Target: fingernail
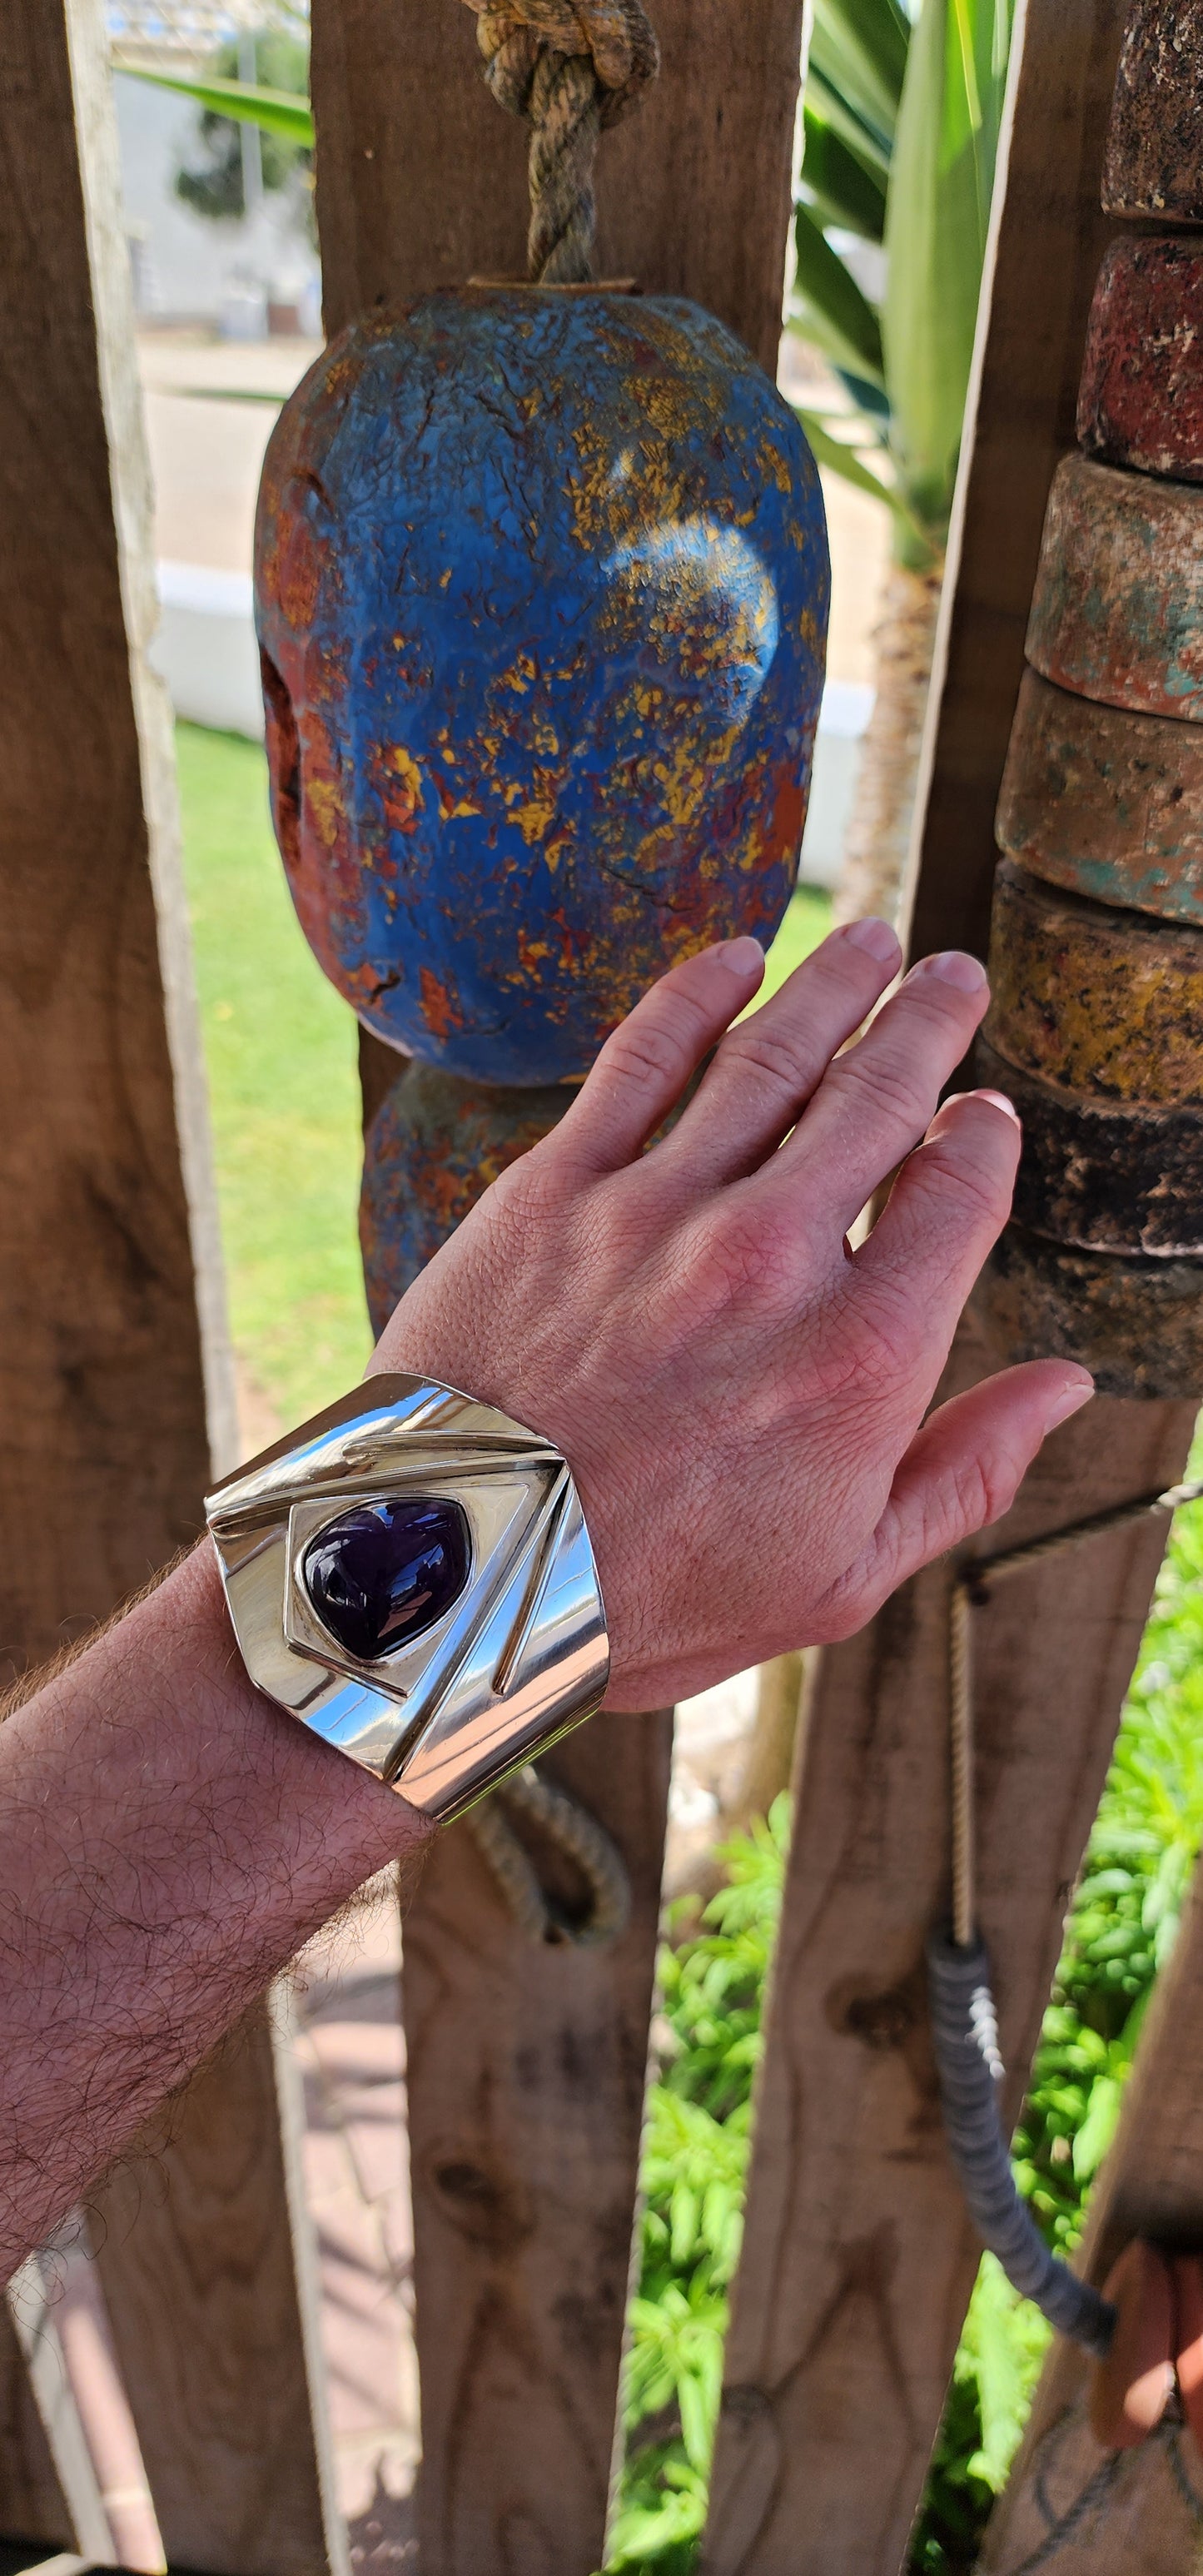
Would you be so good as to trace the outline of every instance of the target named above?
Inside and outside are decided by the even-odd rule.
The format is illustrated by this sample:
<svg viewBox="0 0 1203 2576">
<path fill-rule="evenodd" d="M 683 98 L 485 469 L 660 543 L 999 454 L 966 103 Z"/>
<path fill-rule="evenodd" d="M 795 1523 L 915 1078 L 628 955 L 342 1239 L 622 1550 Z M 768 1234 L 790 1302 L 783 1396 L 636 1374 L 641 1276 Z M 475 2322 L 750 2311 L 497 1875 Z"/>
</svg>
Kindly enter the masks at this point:
<svg viewBox="0 0 1203 2576">
<path fill-rule="evenodd" d="M 1047 1417 L 1047 1423 L 1050 1430 L 1058 1426 L 1080 1410 L 1091 1399 L 1095 1391 L 1093 1378 L 1086 1377 L 1076 1379 L 1067 1385 L 1051 1407 Z"/>
<path fill-rule="evenodd" d="M 1017 1127 L 1021 1125 L 1019 1115 L 1013 1103 L 1008 1096 L 995 1089 L 983 1088 L 969 1096 L 986 1101 L 1007 1115 Z"/>
<path fill-rule="evenodd" d="M 762 970 L 765 960 L 765 953 L 759 941 L 750 935 L 744 935 L 719 945 L 714 953 L 723 966 L 742 980 L 749 981 Z"/>
<path fill-rule="evenodd" d="M 968 1100 L 982 1100 L 988 1102 L 1008 1115 L 1018 1127 L 1022 1124 L 1012 1101 L 999 1091 L 988 1088 L 982 1088 L 971 1092 L 948 1093 L 941 1103 L 941 1111 Z"/>
<path fill-rule="evenodd" d="M 885 920 L 877 917 L 868 917 L 845 927 L 844 936 L 849 943 L 864 951 L 881 965 L 893 964 L 900 954 L 900 946 L 895 932 Z"/>
<path fill-rule="evenodd" d="M 985 969 L 979 961 L 965 952 L 953 950 L 934 954 L 919 961 L 913 969 L 908 980 L 928 976 L 944 982 L 963 993 L 976 995 L 985 987 L 987 980 Z"/>
</svg>

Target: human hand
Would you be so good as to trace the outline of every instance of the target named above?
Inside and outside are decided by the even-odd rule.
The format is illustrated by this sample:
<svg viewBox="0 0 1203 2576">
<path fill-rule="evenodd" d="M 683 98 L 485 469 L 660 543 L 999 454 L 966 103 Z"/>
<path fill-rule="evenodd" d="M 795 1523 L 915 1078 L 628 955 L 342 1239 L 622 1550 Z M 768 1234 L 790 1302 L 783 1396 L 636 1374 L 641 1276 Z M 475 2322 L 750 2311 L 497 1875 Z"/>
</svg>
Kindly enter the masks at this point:
<svg viewBox="0 0 1203 2576">
<path fill-rule="evenodd" d="M 854 1633 L 904 1578 L 1005 1511 L 1043 1438 L 1093 1391 L 1086 1371 L 1059 1360 L 1010 1369 L 926 1416 L 968 1291 L 1009 1210 L 1021 1136 L 1011 1104 L 986 1090 L 935 1103 L 983 1017 L 989 993 L 982 967 L 958 951 L 920 962 L 853 1048 L 837 1054 L 879 1001 L 901 962 L 893 932 L 877 920 L 836 930 L 756 1016 L 732 1029 L 764 972 L 757 943 L 741 939 L 691 958 L 656 985 L 609 1040 L 563 1123 L 497 1181 L 396 1308 L 371 1366 L 434 1376 L 497 1405 L 556 1442 L 575 1473 L 597 1559 L 611 1640 L 610 1707 L 666 1705 L 773 1654 Z M 901 1164 L 886 1208 L 855 1253 L 847 1232 L 882 1181 Z M 715 1058 L 671 1134 L 644 1150 L 718 1040 Z"/>
</svg>

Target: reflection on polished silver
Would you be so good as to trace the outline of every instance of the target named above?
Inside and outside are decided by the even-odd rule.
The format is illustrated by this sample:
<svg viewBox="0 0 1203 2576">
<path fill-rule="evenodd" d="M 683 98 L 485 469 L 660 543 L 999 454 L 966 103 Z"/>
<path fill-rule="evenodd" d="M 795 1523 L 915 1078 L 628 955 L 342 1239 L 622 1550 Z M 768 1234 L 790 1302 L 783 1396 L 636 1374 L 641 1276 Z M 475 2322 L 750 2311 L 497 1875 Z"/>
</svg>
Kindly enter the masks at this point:
<svg viewBox="0 0 1203 2576">
<path fill-rule="evenodd" d="M 593 1554 L 571 1472 L 555 1447 L 493 1408 L 429 1380 L 390 1375 L 369 1381 L 218 1486 L 205 1505 L 236 1636 L 249 1674 L 259 1688 L 430 1816 L 445 1821 L 600 1707 L 609 1674 L 608 1640 Z M 359 1641 L 367 1637 L 361 1596 L 346 1613 L 338 1606 L 339 1551 L 360 1570 L 382 1549 L 396 1557 L 408 1551 L 370 1655 L 358 1658 L 326 1623 L 359 1620 Z"/>
</svg>

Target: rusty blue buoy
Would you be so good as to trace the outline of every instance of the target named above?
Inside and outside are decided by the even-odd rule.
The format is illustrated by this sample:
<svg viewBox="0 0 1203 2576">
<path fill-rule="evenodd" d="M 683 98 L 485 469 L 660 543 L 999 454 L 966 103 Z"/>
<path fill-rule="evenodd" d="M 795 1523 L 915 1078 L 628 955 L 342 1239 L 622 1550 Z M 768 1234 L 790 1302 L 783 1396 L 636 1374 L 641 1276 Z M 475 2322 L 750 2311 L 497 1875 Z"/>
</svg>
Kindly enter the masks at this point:
<svg viewBox="0 0 1203 2576">
<path fill-rule="evenodd" d="M 435 293 L 399 313 L 354 323 L 333 342 L 284 408 L 267 453 L 259 510 L 256 581 L 276 825 L 298 914 L 321 964 L 369 1029 L 421 1060 L 472 1081 L 544 1085 L 575 1078 L 652 978 L 686 953 L 737 930 L 772 936 L 795 883 L 822 680 L 830 576 L 819 476 L 794 415 L 734 335 L 691 303 L 604 291 L 502 289 Z"/>
</svg>

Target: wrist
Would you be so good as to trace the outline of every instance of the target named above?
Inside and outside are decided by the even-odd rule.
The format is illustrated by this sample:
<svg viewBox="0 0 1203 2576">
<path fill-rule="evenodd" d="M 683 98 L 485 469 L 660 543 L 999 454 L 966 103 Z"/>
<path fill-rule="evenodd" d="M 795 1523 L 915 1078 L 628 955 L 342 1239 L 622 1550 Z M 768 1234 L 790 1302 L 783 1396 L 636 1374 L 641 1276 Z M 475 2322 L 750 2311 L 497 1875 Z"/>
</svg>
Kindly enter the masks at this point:
<svg viewBox="0 0 1203 2576">
<path fill-rule="evenodd" d="M 297 1722 L 437 1822 L 448 1822 L 598 1709 L 607 1687 L 609 1650 L 595 1562 L 571 1468 L 550 1436 L 456 1383 L 422 1370 L 377 1374 L 217 1487 L 205 1505 L 233 1625 L 251 1680 Z"/>
</svg>

